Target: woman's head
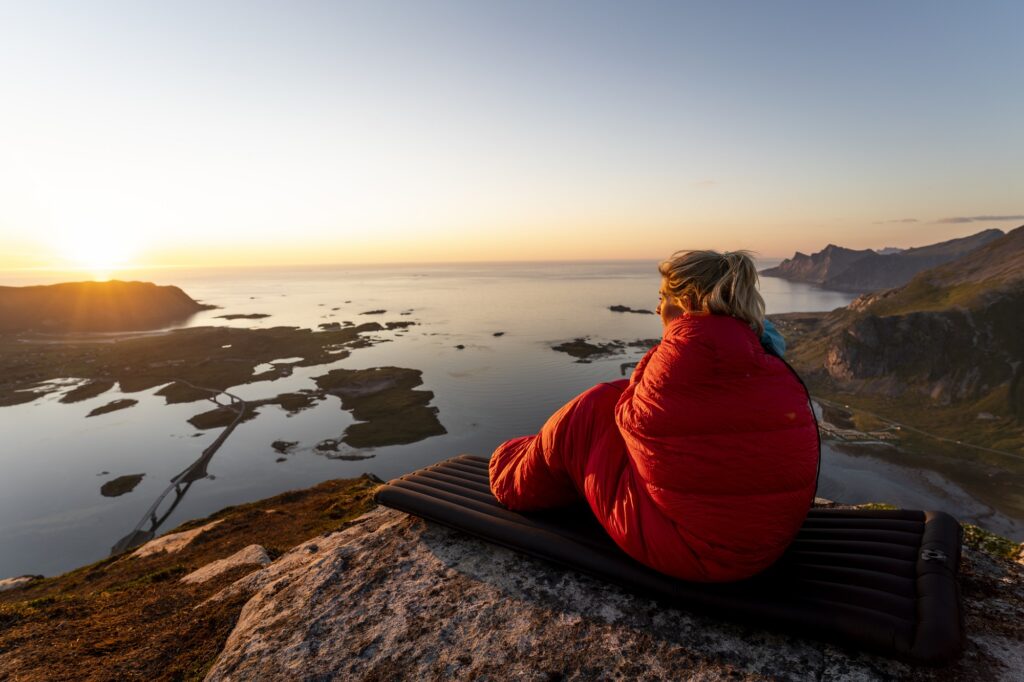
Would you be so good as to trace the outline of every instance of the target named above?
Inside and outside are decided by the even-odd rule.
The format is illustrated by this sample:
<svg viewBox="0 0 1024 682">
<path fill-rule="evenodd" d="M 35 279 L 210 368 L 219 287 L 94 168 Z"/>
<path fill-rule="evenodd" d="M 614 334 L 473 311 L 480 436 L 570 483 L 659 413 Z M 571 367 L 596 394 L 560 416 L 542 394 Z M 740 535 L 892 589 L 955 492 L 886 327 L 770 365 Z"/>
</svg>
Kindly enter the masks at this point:
<svg viewBox="0 0 1024 682">
<path fill-rule="evenodd" d="M 658 312 L 666 324 L 684 311 L 691 312 L 696 311 L 731 315 L 748 323 L 760 336 L 764 329 L 765 304 L 757 288 L 758 276 L 752 259 L 748 251 L 719 252 L 708 250 L 694 251 L 678 251 L 658 266 L 663 278 Z"/>
</svg>

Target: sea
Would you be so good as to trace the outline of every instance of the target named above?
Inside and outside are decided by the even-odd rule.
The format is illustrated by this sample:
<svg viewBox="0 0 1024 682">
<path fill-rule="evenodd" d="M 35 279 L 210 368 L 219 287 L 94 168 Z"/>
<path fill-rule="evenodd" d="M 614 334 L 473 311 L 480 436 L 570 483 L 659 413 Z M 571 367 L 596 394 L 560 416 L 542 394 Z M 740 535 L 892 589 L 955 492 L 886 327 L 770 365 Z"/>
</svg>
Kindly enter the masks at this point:
<svg viewBox="0 0 1024 682">
<path fill-rule="evenodd" d="M 166 496 L 154 516 L 164 517 L 157 533 L 223 508 L 334 479 L 372 473 L 385 480 L 464 452 L 487 457 L 504 439 L 536 432 L 553 411 L 591 385 L 629 375 L 622 365 L 640 358 L 645 349 L 632 347 L 623 355 L 581 363 L 551 346 L 580 337 L 595 341 L 658 339 L 662 325 L 656 315 L 612 312 L 611 305 L 654 310 L 660 280 L 653 260 L 367 266 L 252 267 L 123 271 L 115 277 L 177 285 L 193 298 L 220 308 L 198 313 L 181 326 L 312 327 L 331 322 L 414 321 L 412 328 L 372 334 L 377 342 L 327 366 L 297 367 L 289 377 L 237 386 L 230 391 L 244 399 L 258 399 L 313 386 L 313 378 L 335 367 L 354 369 L 394 365 L 418 369 L 447 433 L 410 444 L 366 449 L 358 461 L 329 458 L 313 447 L 323 439 L 340 437 L 353 419 L 333 397 L 292 416 L 276 406 L 261 407 L 259 417 L 238 426 L 207 466 L 208 477 L 194 482 L 183 495 Z M 0 408 L 3 474 L 0 478 L 0 578 L 28 574 L 54 575 L 107 557 L 116 542 L 141 523 L 174 476 L 190 465 L 219 432 L 195 430 L 186 419 L 211 407 L 207 402 L 167 405 L 154 389 L 123 395 L 118 388 L 84 402 L 61 404 L 57 392 L 27 404 Z M 912 456 L 886 446 L 850 448 L 825 441 L 818 495 L 848 503 L 883 502 L 911 508 L 941 509 L 1021 542 L 1024 538 L 1024 517 L 980 493 L 984 480 L 1002 475 L 998 463 L 920 453 Z M 847 305 L 854 296 L 764 276 L 759 284 L 769 312 L 824 311 Z M 46 284 L 77 279 L 60 273 L 0 272 L 0 285 Z M 118 476 L 145 474 L 133 491 L 116 497 L 101 496 L 100 486 Z M 86 418 L 92 409 L 122 396 L 139 400 L 132 408 Z M 279 439 L 299 443 L 284 459 L 270 444 Z M 231 313 L 269 315 L 261 319 L 224 320 L 216 316 Z M 369 317 L 361 313 L 381 309 L 387 312 Z"/>
</svg>

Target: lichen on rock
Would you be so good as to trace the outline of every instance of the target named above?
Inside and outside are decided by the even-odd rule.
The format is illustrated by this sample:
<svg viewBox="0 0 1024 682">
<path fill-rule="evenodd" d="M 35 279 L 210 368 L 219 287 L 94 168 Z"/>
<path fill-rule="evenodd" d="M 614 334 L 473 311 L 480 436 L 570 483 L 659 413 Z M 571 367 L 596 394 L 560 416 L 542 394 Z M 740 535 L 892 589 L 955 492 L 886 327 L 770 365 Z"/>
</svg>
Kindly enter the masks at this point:
<svg viewBox="0 0 1024 682">
<path fill-rule="evenodd" d="M 150 541 L 138 548 L 132 555 L 137 558 L 141 558 L 162 552 L 175 553 L 187 546 L 203 533 L 218 525 L 223 520 L 219 519 L 193 529 L 165 535 Z"/>
<path fill-rule="evenodd" d="M 357 519 L 350 528 L 303 543 L 264 568 L 240 579 L 214 596 L 215 602 L 250 595 L 224 648 L 208 673 L 207 680 L 286 678 L 297 670 L 316 679 L 685 679 L 890 680 L 1013 679 L 1019 670 L 1011 665 L 1024 654 L 1024 568 L 968 549 L 964 559 L 964 592 L 969 640 L 963 656 L 949 669 L 924 668 L 763 627 L 732 623 L 727 616 L 704 615 L 672 607 L 572 571 L 497 546 L 393 510 L 379 508 Z"/>
<path fill-rule="evenodd" d="M 214 561 L 182 577 L 181 582 L 190 584 L 205 583 L 222 574 L 241 566 L 261 566 L 271 563 L 271 558 L 266 549 L 260 545 L 252 544 L 225 558 Z"/>
</svg>

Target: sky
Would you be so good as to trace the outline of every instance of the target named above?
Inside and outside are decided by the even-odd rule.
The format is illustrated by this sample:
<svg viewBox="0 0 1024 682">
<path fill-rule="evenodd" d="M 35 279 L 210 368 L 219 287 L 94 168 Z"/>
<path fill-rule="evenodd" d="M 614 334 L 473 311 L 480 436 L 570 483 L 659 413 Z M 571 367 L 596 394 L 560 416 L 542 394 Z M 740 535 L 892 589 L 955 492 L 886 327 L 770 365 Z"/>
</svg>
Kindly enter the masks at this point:
<svg viewBox="0 0 1024 682">
<path fill-rule="evenodd" d="M 819 250 L 830 242 L 854 248 L 908 247 L 1024 223 L 1024 50 L 1019 49 L 1024 3 L 1011 1 L 709 2 L 272 2 L 250 1 L 0 2 L 0 271 L 28 268 L 364 263 L 659 258 L 682 248 L 750 249 L 767 258 Z"/>
</svg>

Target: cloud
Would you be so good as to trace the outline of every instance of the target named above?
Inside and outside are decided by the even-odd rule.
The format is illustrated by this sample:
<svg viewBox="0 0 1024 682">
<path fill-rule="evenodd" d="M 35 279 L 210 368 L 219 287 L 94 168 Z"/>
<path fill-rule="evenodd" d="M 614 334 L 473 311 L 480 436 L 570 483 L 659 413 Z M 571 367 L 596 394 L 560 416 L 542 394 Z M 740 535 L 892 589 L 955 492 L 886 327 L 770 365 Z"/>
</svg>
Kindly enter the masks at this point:
<svg viewBox="0 0 1024 682">
<path fill-rule="evenodd" d="M 903 218 L 901 219 L 893 219 L 881 221 L 876 221 L 875 224 L 901 224 L 916 223 L 921 222 L 915 218 Z"/>
<path fill-rule="evenodd" d="M 703 189 L 707 189 L 712 188 L 720 184 L 717 180 L 704 180 L 692 183 L 692 187 Z"/>
<path fill-rule="evenodd" d="M 1024 220 L 1024 215 L 980 215 L 976 216 L 964 216 L 952 217 L 941 219 L 935 222 L 941 224 L 957 224 L 977 222 L 987 222 L 1019 220 Z"/>
</svg>

